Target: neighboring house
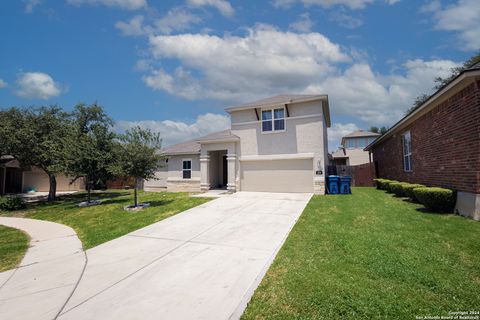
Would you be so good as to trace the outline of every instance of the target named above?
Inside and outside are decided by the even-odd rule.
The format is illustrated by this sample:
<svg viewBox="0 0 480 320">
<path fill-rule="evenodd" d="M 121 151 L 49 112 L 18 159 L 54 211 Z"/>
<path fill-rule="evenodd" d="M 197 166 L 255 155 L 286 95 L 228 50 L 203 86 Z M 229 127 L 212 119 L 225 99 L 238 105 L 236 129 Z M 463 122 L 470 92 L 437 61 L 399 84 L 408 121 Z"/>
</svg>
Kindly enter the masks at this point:
<svg viewBox="0 0 480 320">
<path fill-rule="evenodd" d="M 385 134 L 367 147 L 366 150 L 373 153 L 373 159 L 379 177 L 454 189 L 458 191 L 456 209 L 460 214 L 480 220 L 480 63 L 463 72 L 435 93 L 417 109 L 399 121 Z"/>
<path fill-rule="evenodd" d="M 305 192 L 323 194 L 325 189 L 324 169 L 328 161 L 327 129 L 330 125 L 328 97 L 324 95 L 280 95 L 251 103 L 226 109 L 231 118 L 231 129 L 211 134 L 198 139 L 185 142 L 165 148 L 161 151 L 167 158 L 157 173 L 158 180 L 145 181 L 144 188 L 148 190 L 187 191 L 193 192 L 206 191 L 210 189 L 222 188 L 232 191 Z"/>
<path fill-rule="evenodd" d="M 17 160 L 10 156 L 2 156 L 0 159 L 0 195 L 9 194 L 24 193 L 33 190 L 40 192 L 49 192 L 49 179 L 47 174 L 43 171 L 35 167 L 22 168 Z M 63 175 L 56 175 L 57 187 L 57 191 L 77 191 L 85 189 L 83 179 L 79 179 L 72 184 L 71 185 L 71 180 Z"/>
<path fill-rule="evenodd" d="M 332 154 L 332 164 L 341 165 L 346 165 L 353 166 L 368 163 L 370 162 L 369 153 L 363 149 L 377 138 L 382 134 L 362 130 L 358 130 L 350 133 L 346 136 L 342 137 L 341 146 L 337 151 Z"/>
</svg>

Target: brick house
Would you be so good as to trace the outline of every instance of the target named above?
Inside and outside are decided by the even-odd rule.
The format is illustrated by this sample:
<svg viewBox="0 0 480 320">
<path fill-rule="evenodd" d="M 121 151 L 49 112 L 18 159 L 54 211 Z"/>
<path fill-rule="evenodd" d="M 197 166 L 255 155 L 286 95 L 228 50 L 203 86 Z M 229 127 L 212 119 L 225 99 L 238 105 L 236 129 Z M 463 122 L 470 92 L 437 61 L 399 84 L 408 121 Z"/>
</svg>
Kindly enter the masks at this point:
<svg viewBox="0 0 480 320">
<path fill-rule="evenodd" d="M 396 123 L 389 131 L 364 149 L 372 153 L 377 177 L 454 189 L 458 192 L 456 210 L 460 214 L 480 221 L 480 62 L 471 68 L 464 71 L 449 83 L 435 93 L 417 109 Z"/>
</svg>

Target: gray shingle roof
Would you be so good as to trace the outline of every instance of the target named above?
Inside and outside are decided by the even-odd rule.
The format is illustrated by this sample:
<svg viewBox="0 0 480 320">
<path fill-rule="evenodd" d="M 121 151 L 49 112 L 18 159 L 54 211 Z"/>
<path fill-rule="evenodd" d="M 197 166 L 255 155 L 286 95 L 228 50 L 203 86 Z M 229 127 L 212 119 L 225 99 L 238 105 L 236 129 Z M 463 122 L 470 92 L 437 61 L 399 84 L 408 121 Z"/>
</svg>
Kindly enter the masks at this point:
<svg viewBox="0 0 480 320">
<path fill-rule="evenodd" d="M 362 130 L 358 130 L 353 132 L 352 132 L 343 137 L 344 138 L 362 137 L 378 136 L 382 135 L 380 133 L 376 133 L 368 131 Z"/>
<path fill-rule="evenodd" d="M 160 153 L 165 155 L 186 154 L 199 154 L 201 146 L 200 143 L 205 141 L 219 141 L 217 142 L 226 141 L 238 141 L 239 137 L 231 133 L 231 130 L 225 130 L 223 131 L 215 132 L 199 138 L 187 141 L 166 147 L 161 150 Z"/>
<path fill-rule="evenodd" d="M 198 142 L 211 141 L 237 141 L 241 138 L 231 133 L 231 130 L 225 130 L 223 131 L 217 132 L 204 136 L 195 140 Z"/>
<path fill-rule="evenodd" d="M 240 105 L 227 108 L 225 109 L 228 111 L 238 110 L 264 106 L 276 105 L 276 104 L 280 105 L 293 103 L 305 100 L 310 100 L 319 98 L 326 98 L 326 95 L 316 95 L 294 94 L 283 94 L 263 99 L 248 103 Z"/>
<path fill-rule="evenodd" d="M 184 142 L 180 143 L 163 148 L 160 152 L 162 154 L 168 155 L 181 154 L 196 154 L 200 153 L 200 144 L 194 140 Z"/>
</svg>

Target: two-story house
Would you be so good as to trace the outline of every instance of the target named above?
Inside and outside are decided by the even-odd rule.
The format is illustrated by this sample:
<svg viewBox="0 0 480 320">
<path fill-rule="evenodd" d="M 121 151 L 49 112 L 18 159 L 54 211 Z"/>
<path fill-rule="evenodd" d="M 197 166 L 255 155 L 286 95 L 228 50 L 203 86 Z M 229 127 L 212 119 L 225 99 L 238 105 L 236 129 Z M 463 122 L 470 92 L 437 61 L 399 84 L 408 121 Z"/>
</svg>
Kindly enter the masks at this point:
<svg viewBox="0 0 480 320">
<path fill-rule="evenodd" d="M 343 137 L 342 136 L 341 147 L 332 154 L 332 160 L 333 164 L 342 165 L 348 165 L 353 166 L 362 164 L 369 163 L 369 153 L 363 149 L 367 146 L 382 134 L 362 130 L 358 130 L 350 133 Z"/>
<path fill-rule="evenodd" d="M 281 95 L 226 109 L 231 118 L 231 128 L 226 130 L 164 148 L 161 152 L 168 157 L 157 173 L 158 180 L 145 181 L 144 188 L 151 191 L 157 190 L 198 192 L 211 189 L 224 188 L 232 192 L 239 191 L 290 192 L 303 192 L 323 194 L 325 190 L 325 167 L 328 160 L 327 129 L 330 125 L 328 95 Z"/>
</svg>

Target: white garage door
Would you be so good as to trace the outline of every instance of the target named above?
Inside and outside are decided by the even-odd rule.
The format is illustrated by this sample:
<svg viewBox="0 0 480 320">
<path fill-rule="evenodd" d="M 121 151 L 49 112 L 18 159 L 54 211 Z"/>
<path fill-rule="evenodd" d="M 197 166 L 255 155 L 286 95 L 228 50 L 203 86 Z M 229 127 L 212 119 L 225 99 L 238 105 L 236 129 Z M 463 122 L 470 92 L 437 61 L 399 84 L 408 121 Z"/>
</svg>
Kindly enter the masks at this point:
<svg viewBox="0 0 480 320">
<path fill-rule="evenodd" d="M 313 163 L 312 159 L 305 159 L 297 160 L 280 160 L 258 161 L 241 161 L 241 191 L 287 192 L 313 192 Z"/>
</svg>

